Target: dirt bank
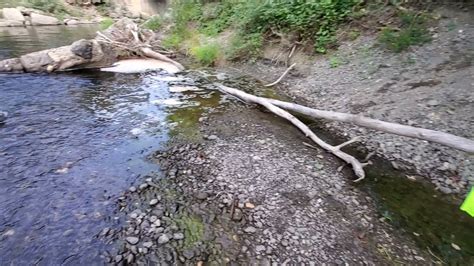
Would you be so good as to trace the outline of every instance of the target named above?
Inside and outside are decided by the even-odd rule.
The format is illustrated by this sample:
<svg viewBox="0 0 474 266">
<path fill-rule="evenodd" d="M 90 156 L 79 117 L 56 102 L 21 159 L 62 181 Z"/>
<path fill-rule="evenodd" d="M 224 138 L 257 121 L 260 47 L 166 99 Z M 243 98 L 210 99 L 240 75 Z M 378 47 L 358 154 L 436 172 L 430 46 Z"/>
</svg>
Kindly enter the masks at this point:
<svg viewBox="0 0 474 266">
<path fill-rule="evenodd" d="M 436 11 L 442 16 L 438 24 L 430 30 L 434 41 L 420 47 L 413 47 L 409 51 L 398 54 L 386 51 L 379 47 L 374 36 L 363 36 L 352 42 L 344 43 L 335 54 L 319 58 L 306 58 L 278 86 L 278 90 L 291 97 L 296 102 L 321 109 L 358 114 L 378 119 L 448 132 L 469 138 L 474 138 L 472 129 L 474 122 L 474 24 L 472 11 L 462 11 L 443 8 Z M 433 183 L 441 192 L 464 194 L 474 183 L 474 158 L 468 154 L 439 145 L 417 140 L 386 134 L 335 122 L 328 122 L 323 124 L 329 131 L 346 138 L 361 136 L 363 140 L 360 145 L 391 161 L 394 168 L 412 170 Z M 268 60 L 262 60 L 257 63 L 238 65 L 239 71 L 268 82 L 276 80 L 287 66 L 277 66 Z"/>
</svg>

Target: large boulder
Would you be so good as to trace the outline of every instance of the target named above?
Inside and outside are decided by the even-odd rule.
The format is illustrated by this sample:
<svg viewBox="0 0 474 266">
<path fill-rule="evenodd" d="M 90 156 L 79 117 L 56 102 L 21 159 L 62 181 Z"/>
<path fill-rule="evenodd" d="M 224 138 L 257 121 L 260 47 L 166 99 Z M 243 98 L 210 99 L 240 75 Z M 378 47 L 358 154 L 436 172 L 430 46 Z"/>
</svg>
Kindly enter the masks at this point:
<svg viewBox="0 0 474 266">
<path fill-rule="evenodd" d="M 14 8 L 3 8 L 2 10 L 3 18 L 7 20 L 14 21 L 24 22 L 25 20 L 24 16 L 22 14 L 18 9 Z"/>
<path fill-rule="evenodd" d="M 39 14 L 35 13 L 31 13 L 31 15 L 30 16 L 32 25 L 57 25 L 61 24 L 60 22 L 57 18 L 49 16 Z"/>
</svg>

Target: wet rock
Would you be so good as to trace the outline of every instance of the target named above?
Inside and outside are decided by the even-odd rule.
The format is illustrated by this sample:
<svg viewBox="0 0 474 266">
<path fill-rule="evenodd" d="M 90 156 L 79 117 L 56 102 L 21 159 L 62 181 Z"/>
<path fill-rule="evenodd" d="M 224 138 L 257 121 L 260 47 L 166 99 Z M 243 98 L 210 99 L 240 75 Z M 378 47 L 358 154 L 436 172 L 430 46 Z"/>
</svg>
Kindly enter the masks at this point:
<svg viewBox="0 0 474 266">
<path fill-rule="evenodd" d="M 114 259 L 115 262 L 118 263 L 122 261 L 123 257 L 122 255 L 116 255 Z"/>
<path fill-rule="evenodd" d="M 0 111 L 0 124 L 5 123 L 6 120 L 8 116 L 8 113 L 6 112 Z"/>
<path fill-rule="evenodd" d="M 91 41 L 89 40 L 82 39 L 73 43 L 71 46 L 71 52 L 78 56 L 79 56 L 85 59 L 92 59 L 93 55 L 93 45 Z"/>
<path fill-rule="evenodd" d="M 132 237 L 127 237 L 126 240 L 129 244 L 134 245 L 135 245 L 139 242 L 139 238 L 137 237 L 136 237 L 130 236 Z"/>
<path fill-rule="evenodd" d="M 132 193 L 137 191 L 136 187 L 133 186 L 129 188 L 129 191 L 132 192 Z"/>
<path fill-rule="evenodd" d="M 146 183 L 144 183 L 140 185 L 139 188 L 141 190 L 142 190 L 146 189 L 149 185 Z"/>
<path fill-rule="evenodd" d="M 168 235 L 165 234 L 161 235 L 158 239 L 158 243 L 161 244 L 165 244 L 169 242 L 170 240 Z"/>
<path fill-rule="evenodd" d="M 32 12 L 30 16 L 32 25 L 59 25 L 60 23 L 60 22 L 57 18 L 49 16 L 33 13 Z"/>
</svg>

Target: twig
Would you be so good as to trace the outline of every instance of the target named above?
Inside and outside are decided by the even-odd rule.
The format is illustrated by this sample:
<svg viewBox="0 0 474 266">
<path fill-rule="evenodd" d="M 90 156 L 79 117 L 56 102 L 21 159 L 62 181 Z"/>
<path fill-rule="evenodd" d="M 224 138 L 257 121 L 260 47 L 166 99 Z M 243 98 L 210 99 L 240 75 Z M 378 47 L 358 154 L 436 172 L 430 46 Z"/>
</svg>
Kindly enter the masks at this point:
<svg viewBox="0 0 474 266">
<path fill-rule="evenodd" d="M 296 64 L 297 63 L 293 63 L 290 67 L 288 67 L 284 73 L 274 82 L 263 86 L 267 87 L 270 87 L 275 85 L 279 83 L 286 75 Z"/>
</svg>

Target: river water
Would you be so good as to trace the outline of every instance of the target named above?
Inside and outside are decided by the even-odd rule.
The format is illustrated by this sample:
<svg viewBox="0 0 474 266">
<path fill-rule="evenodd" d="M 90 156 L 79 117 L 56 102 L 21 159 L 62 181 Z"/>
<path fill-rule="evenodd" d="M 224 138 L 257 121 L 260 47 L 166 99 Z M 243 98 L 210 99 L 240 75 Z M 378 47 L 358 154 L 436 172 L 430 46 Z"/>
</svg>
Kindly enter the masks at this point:
<svg viewBox="0 0 474 266">
<path fill-rule="evenodd" d="M 158 165 L 146 161 L 146 156 L 163 145 L 176 128 L 176 124 L 190 122 L 179 116 L 178 108 L 171 108 L 154 103 L 170 97 L 167 83 L 159 80 L 164 76 L 158 73 L 142 74 L 120 74 L 92 71 L 56 74 L 0 74 L 0 110 L 9 113 L 7 123 L 0 126 L 0 264 L 19 265 L 102 264 L 101 253 L 106 247 L 96 236 L 102 229 L 118 222 L 114 216 L 116 198 L 140 177 L 153 171 L 159 171 Z M 68 44 L 80 38 L 93 37 L 96 28 L 92 25 L 72 28 L 61 27 L 11 28 L 0 29 L 0 59 L 7 58 L 34 51 Z M 192 120 L 198 119 L 203 110 L 199 107 L 193 111 Z M 213 95 L 199 95 L 203 99 L 212 99 Z"/>
</svg>

